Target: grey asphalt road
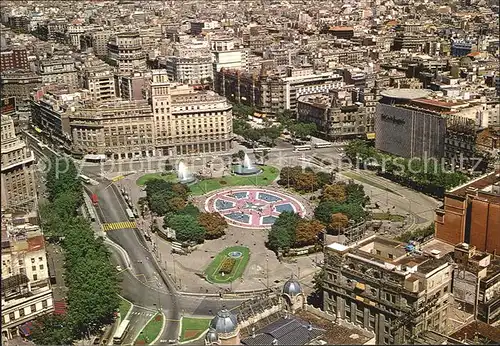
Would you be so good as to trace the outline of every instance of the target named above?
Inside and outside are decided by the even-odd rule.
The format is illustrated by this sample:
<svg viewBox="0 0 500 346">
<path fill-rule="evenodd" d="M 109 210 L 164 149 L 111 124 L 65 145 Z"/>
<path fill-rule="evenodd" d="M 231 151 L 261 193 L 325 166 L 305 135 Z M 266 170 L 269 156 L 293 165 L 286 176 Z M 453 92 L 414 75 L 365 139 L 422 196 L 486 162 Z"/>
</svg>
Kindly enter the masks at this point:
<svg viewBox="0 0 500 346">
<path fill-rule="evenodd" d="M 243 300 L 235 300 L 223 301 L 217 298 L 194 297 L 188 296 L 179 296 L 173 287 L 159 267 L 147 248 L 144 237 L 138 229 L 123 229 L 106 232 L 108 239 L 122 247 L 127 254 L 130 264 L 130 268 L 121 271 L 119 275 L 122 280 L 122 295 L 139 307 L 145 307 L 149 309 L 162 309 L 168 321 L 167 326 L 159 339 L 167 341 L 177 338 L 178 334 L 179 320 L 182 315 L 212 315 L 224 306 L 230 309 L 240 305 Z M 98 195 L 99 200 L 98 213 L 102 223 L 111 223 L 128 221 L 125 210 L 126 206 L 116 186 L 102 180 L 99 186 L 92 186 L 88 188 Z M 114 262 L 124 269 L 127 268 L 127 262 L 123 255 L 113 247 L 111 247 Z"/>
<path fill-rule="evenodd" d="M 125 336 L 122 342 L 122 345 L 133 345 L 136 338 L 140 333 L 143 327 L 157 312 L 153 310 L 141 308 L 141 307 L 134 306 L 128 318 L 130 322 L 130 326 L 128 331 Z"/>
</svg>

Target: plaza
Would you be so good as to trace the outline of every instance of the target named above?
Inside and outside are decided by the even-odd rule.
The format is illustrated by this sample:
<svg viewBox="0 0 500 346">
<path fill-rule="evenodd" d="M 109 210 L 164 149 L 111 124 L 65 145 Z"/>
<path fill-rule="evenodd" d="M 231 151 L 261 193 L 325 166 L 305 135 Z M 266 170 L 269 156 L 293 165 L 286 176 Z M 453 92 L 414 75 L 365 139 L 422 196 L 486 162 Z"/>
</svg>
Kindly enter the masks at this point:
<svg viewBox="0 0 500 346">
<path fill-rule="evenodd" d="M 261 229 L 270 228 L 282 212 L 293 212 L 298 214 L 303 218 L 306 214 L 305 208 L 303 204 L 289 194 L 265 188 L 247 187 L 249 188 L 234 188 L 219 190 L 207 196 L 204 207 L 207 212 L 217 212 L 224 216 L 229 224 L 238 227 L 257 229 Z"/>
</svg>

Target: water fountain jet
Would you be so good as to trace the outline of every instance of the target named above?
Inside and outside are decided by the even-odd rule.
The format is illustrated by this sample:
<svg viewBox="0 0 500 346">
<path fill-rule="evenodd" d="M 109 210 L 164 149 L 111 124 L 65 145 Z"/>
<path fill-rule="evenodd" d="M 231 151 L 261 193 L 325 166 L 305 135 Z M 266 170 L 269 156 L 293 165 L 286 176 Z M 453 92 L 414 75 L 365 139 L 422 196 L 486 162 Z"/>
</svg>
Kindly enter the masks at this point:
<svg viewBox="0 0 500 346">
<path fill-rule="evenodd" d="M 178 178 L 180 183 L 185 184 L 191 184 L 193 183 L 197 180 L 189 170 L 186 164 L 182 161 L 180 161 L 178 165 L 177 172 L 177 176 Z"/>
<path fill-rule="evenodd" d="M 249 154 L 245 154 L 242 164 L 240 164 L 234 165 L 232 170 L 234 174 L 241 175 L 254 175 L 259 174 L 263 171 L 262 170 L 254 165 L 248 155 Z"/>
</svg>

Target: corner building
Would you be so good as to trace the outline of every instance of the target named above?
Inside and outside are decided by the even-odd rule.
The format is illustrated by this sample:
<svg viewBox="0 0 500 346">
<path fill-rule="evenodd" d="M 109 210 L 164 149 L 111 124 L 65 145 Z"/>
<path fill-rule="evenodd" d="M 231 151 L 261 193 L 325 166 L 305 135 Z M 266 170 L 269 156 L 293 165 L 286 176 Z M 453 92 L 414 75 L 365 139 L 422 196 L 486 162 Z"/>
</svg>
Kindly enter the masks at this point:
<svg viewBox="0 0 500 346">
<path fill-rule="evenodd" d="M 416 252 L 407 252 L 403 243 L 374 235 L 350 246 L 334 243 L 325 247 L 325 274 L 323 286 L 323 303 L 325 311 L 351 323 L 374 332 L 376 336 L 376 344 L 405 344 L 422 332 L 429 330 L 442 332 L 445 327 L 451 289 L 453 267 L 445 257 L 439 259 Z"/>
<path fill-rule="evenodd" d="M 10 116 L 3 114 L 1 118 L 1 202 L 2 208 L 15 210 L 20 208 L 29 210 L 35 205 L 36 199 L 36 192 L 35 173 L 34 168 L 35 158 L 32 152 L 27 148 L 26 143 L 15 135 L 14 121 Z"/>
<path fill-rule="evenodd" d="M 166 156 L 205 153 L 225 152 L 231 148 L 231 142 L 233 138 L 232 127 L 232 106 L 225 97 L 220 96 L 210 91 L 197 91 L 186 85 L 173 84 L 169 82 L 166 70 L 153 70 L 151 89 L 151 99 L 156 137 L 156 144 L 157 154 Z"/>
</svg>

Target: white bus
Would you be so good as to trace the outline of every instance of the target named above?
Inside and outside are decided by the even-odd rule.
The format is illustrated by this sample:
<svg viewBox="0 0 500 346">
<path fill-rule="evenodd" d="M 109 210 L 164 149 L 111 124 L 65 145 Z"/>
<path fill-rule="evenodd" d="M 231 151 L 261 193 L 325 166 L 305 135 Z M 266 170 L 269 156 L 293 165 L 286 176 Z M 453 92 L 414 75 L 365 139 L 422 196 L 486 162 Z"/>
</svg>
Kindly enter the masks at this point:
<svg viewBox="0 0 500 346">
<path fill-rule="evenodd" d="M 113 337 L 113 344 L 116 345 L 121 345 L 123 341 L 123 339 L 125 335 L 128 330 L 130 321 L 128 320 L 124 320 L 120 325 L 116 331 Z"/>
<path fill-rule="evenodd" d="M 311 145 L 298 145 L 300 146 L 295 146 L 294 148 L 294 152 L 310 150 L 312 150 L 312 149 Z"/>
<path fill-rule="evenodd" d="M 135 218 L 134 214 L 130 208 L 126 208 L 126 212 L 130 220 L 131 218 L 131 220 L 135 219 Z"/>
<path fill-rule="evenodd" d="M 80 177 L 78 178 L 84 182 L 84 183 L 89 184 L 91 181 L 92 180 L 88 177 L 84 175 L 79 174 L 81 175 L 77 176 Z"/>
<path fill-rule="evenodd" d="M 259 147 L 261 148 L 256 148 L 252 150 L 255 152 L 259 152 L 257 153 L 266 151 L 270 152 L 271 150 L 271 148 L 267 147 Z"/>
<path fill-rule="evenodd" d="M 315 143 L 315 148 L 323 148 L 332 147 L 333 145 L 333 143 L 327 142 L 323 142 L 319 143 Z"/>
</svg>

